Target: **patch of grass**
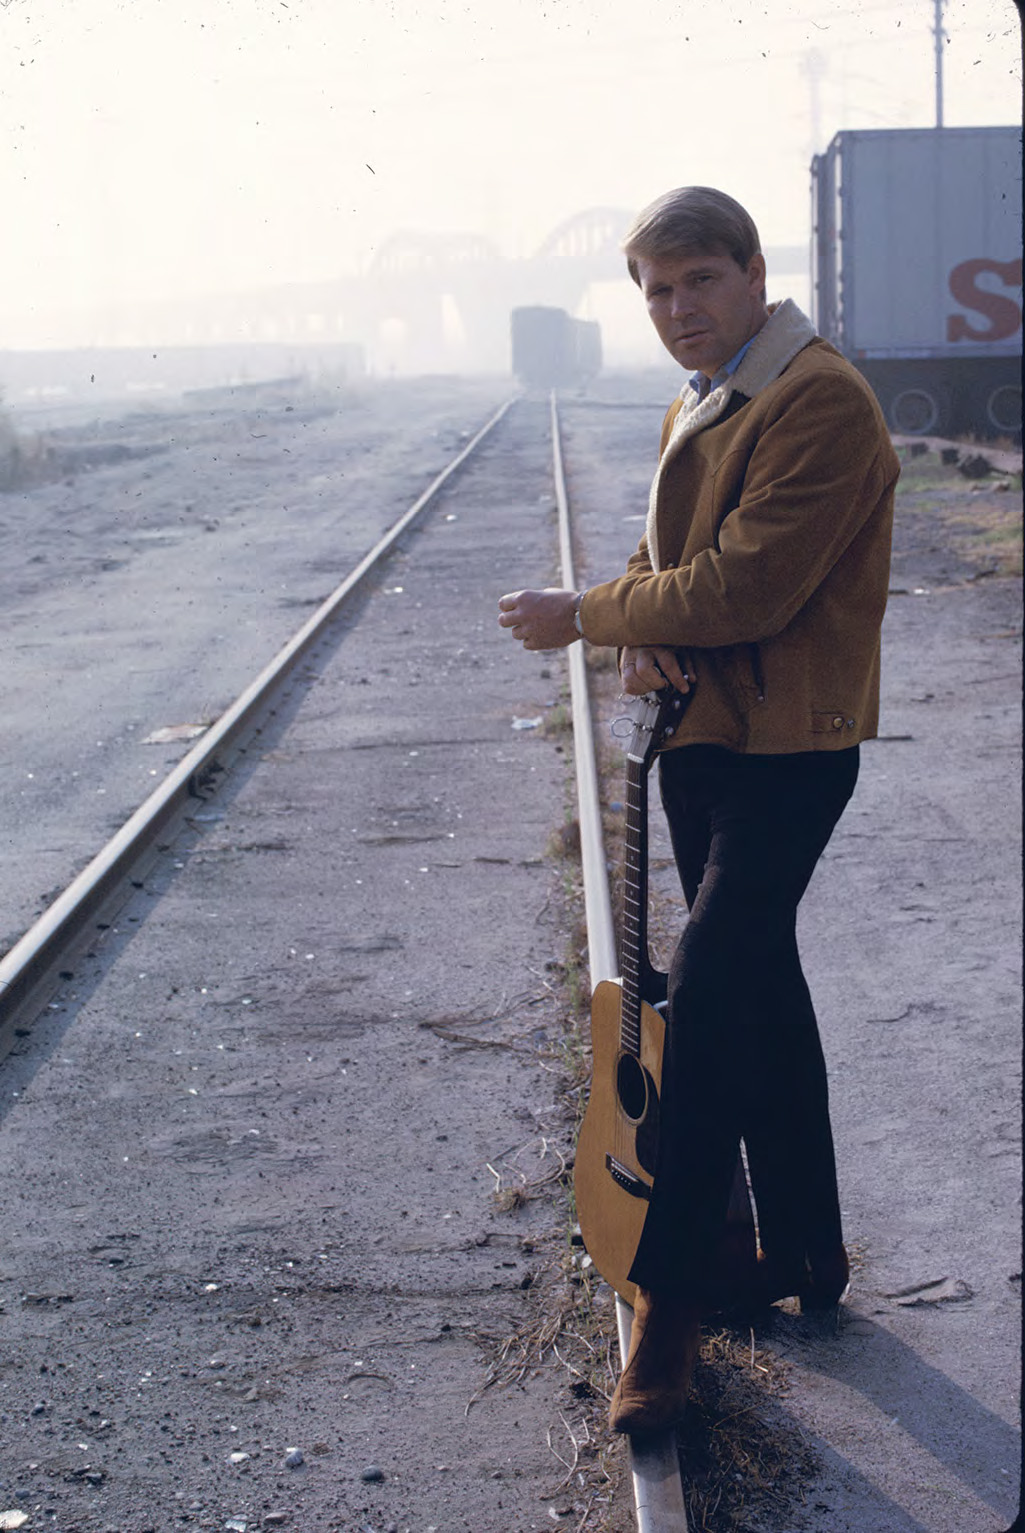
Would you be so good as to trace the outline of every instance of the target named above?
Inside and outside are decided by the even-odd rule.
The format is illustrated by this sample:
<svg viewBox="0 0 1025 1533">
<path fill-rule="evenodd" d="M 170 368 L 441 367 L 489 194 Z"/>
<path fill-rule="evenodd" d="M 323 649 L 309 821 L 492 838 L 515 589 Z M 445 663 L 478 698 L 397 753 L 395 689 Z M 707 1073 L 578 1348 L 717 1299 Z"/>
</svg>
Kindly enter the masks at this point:
<svg viewBox="0 0 1025 1533">
<path fill-rule="evenodd" d="M 565 954 L 551 965 L 553 973 L 557 975 L 563 1008 L 575 1027 L 589 1007 L 590 991 L 585 975 L 587 939 L 584 917 L 581 869 L 581 836 L 579 820 L 568 802 L 563 824 L 550 832 L 545 849 L 545 856 L 557 865 L 560 877 L 560 892 L 567 935 Z M 573 797 L 572 784 L 567 783 L 568 799 Z M 575 1065 L 569 1073 L 576 1077 L 579 1066 Z"/>
<path fill-rule="evenodd" d="M 545 739 L 562 739 L 571 734 L 573 728 L 572 711 L 569 703 L 559 702 L 545 714 L 540 733 Z"/>
<path fill-rule="evenodd" d="M 1009 575 L 1021 575 L 1023 566 L 1023 526 L 1019 521 L 1009 526 L 994 527 L 977 534 L 974 541 L 977 546 L 989 550 L 997 560 L 997 573 Z"/>
<path fill-rule="evenodd" d="M 576 817 L 568 817 L 562 825 L 550 833 L 546 843 L 545 854 L 551 859 L 557 861 L 569 860 L 579 862 L 581 849 L 581 837 L 579 821 Z"/>
<path fill-rule="evenodd" d="M 937 514 L 949 537 L 951 545 L 966 562 L 976 567 L 978 573 L 1006 576 L 1020 576 L 1022 571 L 1023 530 L 1020 498 L 1007 491 L 1003 494 L 978 494 L 972 497 L 972 503 L 944 509 Z"/>
<path fill-rule="evenodd" d="M 896 495 L 898 500 L 908 500 L 913 496 L 927 490 L 937 491 L 950 483 L 950 471 L 941 465 L 937 460 L 926 457 L 918 457 L 905 460 L 902 466 L 900 477 L 897 482 Z"/>
<path fill-rule="evenodd" d="M 754 1521 L 764 1526 L 785 1526 L 788 1511 L 801 1500 L 816 1471 L 816 1459 L 801 1436 L 781 1416 L 775 1403 L 787 1390 L 787 1370 L 772 1354 L 758 1349 L 753 1330 L 746 1339 L 734 1331 L 722 1330 L 706 1335 L 695 1372 L 692 1397 L 678 1434 L 682 1478 L 691 1529 L 705 1533 L 743 1533 Z"/>
<path fill-rule="evenodd" d="M 589 672 L 593 674 L 612 673 L 618 676 L 618 661 L 616 649 L 608 646 L 598 646 L 586 645 L 585 650 L 585 664 Z"/>
<path fill-rule="evenodd" d="M 1022 544 L 1022 474 L 995 474 L 979 480 L 965 480 L 954 467 L 941 465 L 934 454 L 905 458 L 897 490 L 898 515 L 928 517 L 954 553 L 978 575 L 1021 576 L 1023 567 Z"/>
</svg>

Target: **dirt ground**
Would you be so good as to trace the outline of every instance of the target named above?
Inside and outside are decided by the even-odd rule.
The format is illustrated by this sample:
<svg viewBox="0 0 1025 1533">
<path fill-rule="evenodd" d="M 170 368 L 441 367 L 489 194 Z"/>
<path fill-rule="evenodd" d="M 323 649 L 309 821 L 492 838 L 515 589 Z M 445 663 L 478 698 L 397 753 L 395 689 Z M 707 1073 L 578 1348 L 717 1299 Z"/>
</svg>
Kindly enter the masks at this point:
<svg viewBox="0 0 1025 1533">
<path fill-rule="evenodd" d="M 51 1008 L 0 1067 L 0 1514 L 32 1533 L 167 1533 L 174 1528 L 297 1528 L 309 1533 L 522 1533 L 546 1527 L 625 1533 L 632 1524 L 623 1445 L 602 1431 L 612 1307 L 573 1243 L 567 1174 L 583 1064 L 575 1005 L 583 978 L 562 659 L 524 656 L 494 622 L 499 591 L 556 576 L 553 504 L 537 403 L 519 404 L 490 468 L 472 469 L 393 564 L 355 629 L 313 661 L 314 686 L 264 739 L 259 765 L 208 807 Z M 880 741 L 865 749 L 862 783 L 807 897 L 801 939 L 830 1064 L 843 1204 L 857 1271 L 837 1332 L 778 1308 L 754 1334 L 710 1335 L 682 1448 L 685 1481 L 701 1489 L 693 1526 L 743 1533 L 998 1533 L 1017 1510 L 1020 1299 L 1020 583 L 1021 479 L 978 482 L 909 452 L 898 520 Z M 614 573 L 636 540 L 665 396 L 660 383 L 625 380 L 566 411 L 566 456 L 582 519 L 583 579 Z M 329 536 L 288 544 L 287 497 L 313 493 L 280 434 L 260 453 L 268 536 L 245 555 L 249 589 L 267 588 L 283 545 L 292 561 L 280 604 L 324 594 Z M 109 539 L 111 491 L 129 501 L 140 467 L 129 460 L 38 499 L 0 505 L 17 534 L 54 538 L 73 508 L 78 549 Z M 241 481 L 225 523 L 226 477 L 195 473 L 194 453 L 162 458 L 161 505 L 189 504 L 195 530 L 222 510 L 226 561 L 249 549 Z M 119 575 L 151 655 L 159 641 L 161 602 L 183 579 L 152 537 Z M 104 572 L 85 566 L 58 582 L 62 621 L 89 632 Z M 163 680 L 177 716 L 196 718 L 206 686 L 196 652 Z M 682 909 L 664 844 L 655 841 L 656 931 L 666 943 Z M 7 772 L 26 771 L 32 677 L 15 679 L 19 729 Z M 78 836 L 47 821 L 45 880 Z M 480 423 L 493 401 L 467 390 L 452 434 Z M 130 739 L 119 783 L 151 771 L 145 748 Z M 118 652 L 136 655 L 128 599 L 118 607 Z M 592 672 L 612 716 L 615 690 L 599 656 Z M 87 703 L 80 692 L 64 717 L 73 743 Z M 612 817 L 620 763 L 609 749 L 607 792 Z M 19 610 L 56 600 L 45 580 Z M 61 713 L 49 708 L 42 734 L 59 737 Z M 198 530 L 165 542 L 205 547 Z M 391 451 L 381 416 L 377 463 Z"/>
</svg>

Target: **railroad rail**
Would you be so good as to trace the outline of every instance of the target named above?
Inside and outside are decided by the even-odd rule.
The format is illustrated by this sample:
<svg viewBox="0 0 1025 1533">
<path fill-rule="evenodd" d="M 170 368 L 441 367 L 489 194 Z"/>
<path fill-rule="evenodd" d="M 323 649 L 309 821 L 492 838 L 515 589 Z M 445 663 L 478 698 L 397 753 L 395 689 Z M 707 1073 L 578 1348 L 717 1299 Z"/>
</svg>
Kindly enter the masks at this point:
<svg viewBox="0 0 1025 1533">
<path fill-rule="evenodd" d="M 580 832 L 590 984 L 592 991 L 600 981 L 614 978 L 619 974 L 598 789 L 591 710 L 583 645 L 570 646 L 569 659 Z M 687 1533 L 688 1526 L 675 1435 L 667 1432 L 643 1441 L 630 1440 L 630 1462 L 639 1533 Z M 551 419 L 554 475 L 559 516 L 560 570 L 563 587 L 577 589 L 573 560 L 571 516 L 563 463 L 557 397 L 551 394 Z M 618 1337 L 622 1359 L 627 1359 L 633 1311 L 617 1296 L 616 1305 Z"/>
<path fill-rule="evenodd" d="M 375 574 L 391 550 L 504 416 L 513 401 L 507 400 L 438 475 L 407 511 L 394 523 L 120 829 L 0 961 L 0 1057 L 10 1049 L 19 1019 L 39 1011 L 57 984 L 59 974 L 101 920 L 119 906 L 157 854 L 162 834 L 169 840 L 193 805 L 245 750 L 264 722 L 271 718 L 286 686 L 294 677 L 298 666 Z"/>
</svg>

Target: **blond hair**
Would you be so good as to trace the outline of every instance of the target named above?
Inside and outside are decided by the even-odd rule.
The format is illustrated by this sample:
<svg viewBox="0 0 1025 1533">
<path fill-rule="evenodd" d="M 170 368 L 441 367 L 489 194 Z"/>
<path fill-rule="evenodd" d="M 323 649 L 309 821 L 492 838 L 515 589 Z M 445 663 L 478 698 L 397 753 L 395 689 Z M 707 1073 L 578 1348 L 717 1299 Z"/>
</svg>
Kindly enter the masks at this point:
<svg viewBox="0 0 1025 1533">
<path fill-rule="evenodd" d="M 656 259 L 669 255 L 726 253 L 746 272 L 753 255 L 760 253 L 760 238 L 752 218 L 740 204 L 723 192 L 702 185 L 676 188 L 656 199 L 638 214 L 622 242 L 630 275 L 639 286 L 638 258 Z"/>
</svg>

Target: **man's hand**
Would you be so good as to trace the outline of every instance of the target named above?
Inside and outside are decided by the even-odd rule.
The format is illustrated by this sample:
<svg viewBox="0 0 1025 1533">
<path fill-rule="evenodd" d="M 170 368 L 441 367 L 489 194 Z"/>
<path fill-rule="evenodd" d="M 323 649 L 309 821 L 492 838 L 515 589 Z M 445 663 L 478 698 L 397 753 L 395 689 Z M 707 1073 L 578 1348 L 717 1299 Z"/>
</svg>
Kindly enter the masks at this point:
<svg viewBox="0 0 1025 1533">
<path fill-rule="evenodd" d="M 632 695 L 642 695 L 671 685 L 684 694 L 690 691 L 690 679 L 681 667 L 675 650 L 665 646 L 625 646 L 621 652 L 620 665 L 622 683 L 624 692 Z"/>
<path fill-rule="evenodd" d="M 552 588 L 541 590 L 525 590 L 501 596 L 499 603 L 500 612 L 498 621 L 501 626 L 511 629 L 513 637 L 522 642 L 526 650 L 545 650 L 566 647 L 580 637 L 574 621 L 574 612 L 577 596 L 576 592 Z"/>
</svg>

